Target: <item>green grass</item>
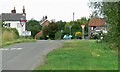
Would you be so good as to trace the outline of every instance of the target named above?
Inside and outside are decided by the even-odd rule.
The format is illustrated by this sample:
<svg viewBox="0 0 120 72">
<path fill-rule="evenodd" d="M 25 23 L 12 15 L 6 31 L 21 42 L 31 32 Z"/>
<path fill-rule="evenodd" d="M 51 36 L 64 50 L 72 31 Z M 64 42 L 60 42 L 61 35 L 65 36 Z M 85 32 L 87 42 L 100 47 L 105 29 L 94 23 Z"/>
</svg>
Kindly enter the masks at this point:
<svg viewBox="0 0 120 72">
<path fill-rule="evenodd" d="M 51 52 L 47 55 L 45 59 L 45 63 L 42 65 L 38 66 L 35 70 L 118 70 L 118 56 L 117 52 L 110 50 L 105 43 L 97 43 L 93 40 L 69 40 L 67 41 L 66 41 L 63 47 L 58 49 L 56 49 Z"/>
<path fill-rule="evenodd" d="M 30 42 L 37 41 L 32 38 L 34 37 L 29 36 L 24 36 L 26 37 L 22 36 L 19 36 L 19 35 L 16 29 L 14 28 L 4 28 L 0 29 L 0 34 L 1 32 L 0 37 L 0 47 L 4 47 L 12 44 L 24 42 Z"/>
<path fill-rule="evenodd" d="M 2 47 L 3 47 L 17 43 L 28 42 L 32 42 L 37 41 L 35 39 L 31 39 L 19 38 L 19 39 L 8 41 L 2 41 Z"/>
</svg>

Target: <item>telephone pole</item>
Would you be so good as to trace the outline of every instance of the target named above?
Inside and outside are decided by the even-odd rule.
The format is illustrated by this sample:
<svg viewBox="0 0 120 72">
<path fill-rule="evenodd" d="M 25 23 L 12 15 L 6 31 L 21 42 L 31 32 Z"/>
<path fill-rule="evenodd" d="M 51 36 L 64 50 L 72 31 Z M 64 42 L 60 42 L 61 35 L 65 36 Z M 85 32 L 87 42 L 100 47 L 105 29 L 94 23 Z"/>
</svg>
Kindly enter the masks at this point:
<svg viewBox="0 0 120 72">
<path fill-rule="evenodd" d="M 73 25 L 74 23 L 74 11 L 73 13 Z"/>
</svg>

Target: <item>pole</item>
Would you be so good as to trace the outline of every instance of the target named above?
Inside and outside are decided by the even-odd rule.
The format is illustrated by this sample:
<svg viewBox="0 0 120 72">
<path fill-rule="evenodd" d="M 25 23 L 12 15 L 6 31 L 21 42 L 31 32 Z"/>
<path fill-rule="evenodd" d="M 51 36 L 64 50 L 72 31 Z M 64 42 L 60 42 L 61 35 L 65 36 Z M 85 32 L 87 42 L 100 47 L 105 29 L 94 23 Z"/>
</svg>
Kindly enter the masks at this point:
<svg viewBox="0 0 120 72">
<path fill-rule="evenodd" d="M 74 22 L 74 11 L 73 13 L 73 24 Z"/>
<path fill-rule="evenodd" d="M 84 28 L 82 28 L 82 39 L 84 39 Z"/>
</svg>

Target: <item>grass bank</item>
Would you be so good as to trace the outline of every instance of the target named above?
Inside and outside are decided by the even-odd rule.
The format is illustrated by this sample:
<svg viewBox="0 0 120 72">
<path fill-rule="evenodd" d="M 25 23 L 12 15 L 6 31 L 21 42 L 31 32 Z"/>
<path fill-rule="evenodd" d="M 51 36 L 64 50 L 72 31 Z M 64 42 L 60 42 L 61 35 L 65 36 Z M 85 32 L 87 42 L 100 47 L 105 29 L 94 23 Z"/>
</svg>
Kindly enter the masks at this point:
<svg viewBox="0 0 120 72">
<path fill-rule="evenodd" d="M 0 31 L 1 35 L 0 33 L 0 40 L 1 38 L 0 44 L 1 42 L 0 47 L 5 47 L 5 46 L 17 43 L 26 42 L 28 42 L 37 41 L 35 40 L 31 37 L 23 37 L 19 36 L 19 35 L 18 31 L 14 28 L 2 28 L 2 31 Z"/>
<path fill-rule="evenodd" d="M 45 64 L 42 65 L 37 67 L 35 70 L 118 70 L 118 56 L 117 52 L 110 50 L 106 44 L 104 43 L 97 43 L 93 40 L 70 40 L 66 41 L 63 47 L 58 49 L 56 49 L 51 52 L 46 56 L 45 60 Z"/>
<path fill-rule="evenodd" d="M 2 47 L 3 47 L 17 43 L 28 42 L 33 42 L 37 40 L 33 39 L 29 39 L 21 38 L 17 38 L 19 39 L 8 41 L 2 41 Z"/>
</svg>

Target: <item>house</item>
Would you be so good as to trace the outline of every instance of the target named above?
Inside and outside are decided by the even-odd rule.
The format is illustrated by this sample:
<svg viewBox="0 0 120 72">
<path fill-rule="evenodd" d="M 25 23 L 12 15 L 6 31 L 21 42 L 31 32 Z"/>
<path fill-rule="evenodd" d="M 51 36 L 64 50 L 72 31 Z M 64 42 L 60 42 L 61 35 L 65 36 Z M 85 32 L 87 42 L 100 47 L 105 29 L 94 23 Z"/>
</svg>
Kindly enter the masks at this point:
<svg viewBox="0 0 120 72">
<path fill-rule="evenodd" d="M 45 16 L 45 18 L 44 16 L 40 22 L 41 27 L 42 25 L 42 30 L 38 32 L 35 36 L 35 40 L 36 39 L 43 34 L 43 31 L 44 27 L 49 25 L 50 23 L 51 22 L 47 20 L 47 16 Z"/>
<path fill-rule="evenodd" d="M 45 16 L 44 18 L 43 16 L 42 22 L 41 20 L 40 25 L 42 26 L 42 30 L 45 26 L 48 26 L 50 22 L 47 20 L 47 16 Z"/>
<path fill-rule="evenodd" d="M 29 34 L 30 36 L 30 32 L 27 32 L 25 27 L 26 23 L 26 17 L 25 9 L 24 5 L 22 11 L 24 12 L 20 13 L 16 13 L 16 11 L 15 6 L 13 10 L 11 10 L 11 13 L 2 13 L 0 16 L 1 19 L 3 23 L 3 27 L 8 28 L 16 28 L 17 29 L 20 36 L 24 36 L 26 32 L 29 33 L 28 36 Z"/>
<path fill-rule="evenodd" d="M 107 26 L 105 20 L 102 18 L 94 18 L 92 17 L 89 22 L 88 27 L 88 38 L 91 38 L 93 34 L 98 33 L 101 31 L 104 31 L 106 34 L 107 30 Z"/>
</svg>

